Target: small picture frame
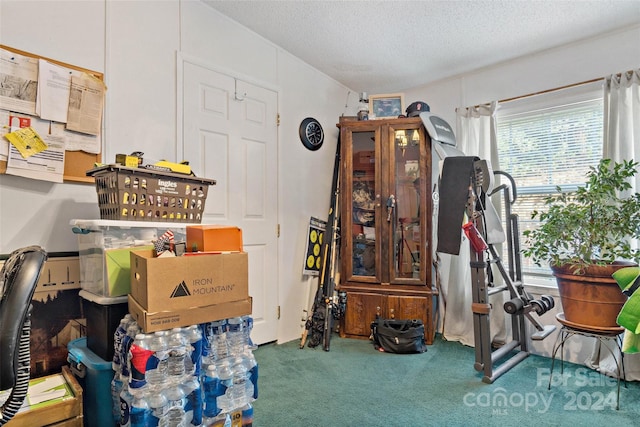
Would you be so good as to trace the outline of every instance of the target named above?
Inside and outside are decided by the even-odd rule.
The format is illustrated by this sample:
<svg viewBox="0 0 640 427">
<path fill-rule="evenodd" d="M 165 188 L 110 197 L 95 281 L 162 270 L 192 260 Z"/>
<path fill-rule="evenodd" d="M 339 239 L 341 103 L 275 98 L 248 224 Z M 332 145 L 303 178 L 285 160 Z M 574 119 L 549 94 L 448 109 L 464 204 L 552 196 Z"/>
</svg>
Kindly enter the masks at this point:
<svg viewBox="0 0 640 427">
<path fill-rule="evenodd" d="M 391 94 L 369 95 L 369 119 L 397 118 L 400 115 L 404 114 L 404 93 L 394 93 L 396 94 Z"/>
</svg>

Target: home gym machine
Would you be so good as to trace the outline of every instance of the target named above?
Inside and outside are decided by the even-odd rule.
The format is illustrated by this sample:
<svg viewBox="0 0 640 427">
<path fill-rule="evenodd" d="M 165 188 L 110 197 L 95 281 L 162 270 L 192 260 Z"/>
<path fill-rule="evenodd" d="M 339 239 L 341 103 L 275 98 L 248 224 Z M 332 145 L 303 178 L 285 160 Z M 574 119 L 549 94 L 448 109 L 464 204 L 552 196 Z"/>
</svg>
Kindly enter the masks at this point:
<svg viewBox="0 0 640 427">
<path fill-rule="evenodd" d="M 444 161 L 441 189 L 458 191 L 449 207 L 455 206 L 455 199 L 465 204 L 463 211 L 467 214 L 468 221 L 462 228 L 469 241 L 472 290 L 472 308 L 475 345 L 475 370 L 483 372 L 482 382 L 491 383 L 529 355 L 529 329 L 525 318 L 535 327 L 536 332 L 530 335 L 532 340 L 543 340 L 556 329 L 554 325 L 543 326 L 532 313 L 540 316 L 555 306 L 552 296 L 542 295 L 540 299 L 535 299 L 525 291 L 522 281 L 518 217 L 511 209 L 517 197 L 515 181 L 509 174 L 499 171 L 493 171 L 489 163 L 476 157 L 447 157 Z M 494 350 L 492 344 L 490 325 L 491 311 L 497 309 L 489 302 L 489 296 L 508 291 L 508 298 L 503 306 L 504 311 L 511 316 L 511 341 Z M 440 213 L 450 217 L 441 224 L 439 220 L 439 247 L 442 240 L 443 251 L 447 252 L 446 248 L 453 240 L 446 238 L 446 232 L 441 233 L 441 227 L 451 227 L 451 216 L 442 204 Z M 504 211 L 506 230 L 505 234 L 502 222 L 490 200 L 494 193 L 498 195 Z M 495 245 L 506 243 L 507 265 L 506 269 Z M 495 176 L 504 176 L 507 182 L 493 188 Z M 458 248 L 453 253 L 459 253 L 460 231 L 459 213 L 457 225 Z M 498 271 L 503 283 L 495 282 L 494 265 Z"/>
</svg>

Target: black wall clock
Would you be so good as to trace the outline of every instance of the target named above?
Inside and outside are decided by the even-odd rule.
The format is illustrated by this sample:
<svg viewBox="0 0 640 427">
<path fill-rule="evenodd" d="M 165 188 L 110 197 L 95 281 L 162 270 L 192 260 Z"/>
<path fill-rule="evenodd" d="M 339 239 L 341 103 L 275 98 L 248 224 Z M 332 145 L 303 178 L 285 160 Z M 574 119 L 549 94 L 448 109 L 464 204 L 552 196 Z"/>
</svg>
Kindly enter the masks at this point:
<svg viewBox="0 0 640 427">
<path fill-rule="evenodd" d="M 310 150 L 314 151 L 318 149 L 322 146 L 324 139 L 324 134 L 323 129 L 321 125 L 316 119 L 308 117 L 303 120 L 300 125 L 299 130 L 299 134 L 301 141 L 306 148 Z"/>
</svg>

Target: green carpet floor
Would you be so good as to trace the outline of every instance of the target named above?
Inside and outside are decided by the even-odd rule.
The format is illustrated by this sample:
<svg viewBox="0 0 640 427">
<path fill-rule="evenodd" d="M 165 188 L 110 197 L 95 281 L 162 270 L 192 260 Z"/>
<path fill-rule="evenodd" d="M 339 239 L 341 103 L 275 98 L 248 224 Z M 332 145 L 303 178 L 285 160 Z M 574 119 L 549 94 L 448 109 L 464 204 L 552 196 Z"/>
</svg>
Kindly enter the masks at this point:
<svg viewBox="0 0 640 427">
<path fill-rule="evenodd" d="M 552 359 L 532 355 L 489 385 L 482 382 L 482 374 L 474 369 L 474 349 L 457 343 L 444 341 L 438 336 L 426 353 L 415 355 L 399 355 L 377 352 L 368 340 L 342 339 L 334 335 L 329 353 L 319 347 L 299 349 L 299 341 L 294 341 L 280 345 L 266 344 L 254 351 L 259 364 L 259 398 L 254 404 L 254 427 L 283 427 L 312 426 L 334 427 L 353 426 L 367 427 L 424 426 L 631 426 L 640 423 L 640 382 L 630 382 L 620 387 L 620 409 L 616 410 L 616 380 L 602 375 L 581 365 L 566 363 L 562 376 L 558 360 L 553 371 L 554 385 L 547 390 Z"/>
</svg>

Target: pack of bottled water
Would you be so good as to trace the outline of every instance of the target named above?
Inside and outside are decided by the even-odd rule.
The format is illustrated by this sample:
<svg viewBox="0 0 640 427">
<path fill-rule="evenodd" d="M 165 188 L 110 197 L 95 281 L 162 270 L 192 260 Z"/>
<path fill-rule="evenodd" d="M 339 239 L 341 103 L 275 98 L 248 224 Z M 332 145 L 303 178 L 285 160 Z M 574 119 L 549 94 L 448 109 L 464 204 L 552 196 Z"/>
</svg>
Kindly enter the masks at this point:
<svg viewBox="0 0 640 427">
<path fill-rule="evenodd" d="M 253 418 L 253 402 L 258 398 L 258 365 L 253 353 L 255 347 L 250 337 L 253 321 L 250 316 L 237 317 L 180 328 L 144 333 L 131 316 L 126 314 L 114 334 L 114 355 L 112 363 L 115 374 L 112 383 L 113 411 L 114 422 L 121 426 L 140 427 L 144 426 L 177 427 L 200 426 L 225 426 L 238 425 L 251 426 Z"/>
</svg>

